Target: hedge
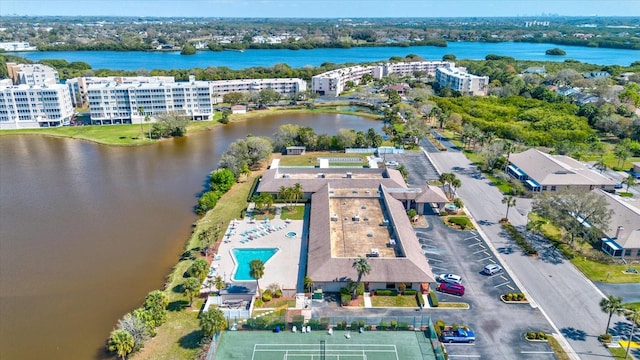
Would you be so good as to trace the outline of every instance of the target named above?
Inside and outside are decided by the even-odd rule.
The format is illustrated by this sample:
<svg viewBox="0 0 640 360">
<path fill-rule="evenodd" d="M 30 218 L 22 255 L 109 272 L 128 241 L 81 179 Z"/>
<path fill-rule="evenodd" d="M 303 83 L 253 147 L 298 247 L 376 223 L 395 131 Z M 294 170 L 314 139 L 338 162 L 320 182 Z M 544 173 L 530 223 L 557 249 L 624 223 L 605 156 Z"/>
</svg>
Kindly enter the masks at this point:
<svg viewBox="0 0 640 360">
<path fill-rule="evenodd" d="M 403 292 L 403 295 L 415 295 L 417 294 L 417 290 L 412 289 L 408 289 Z"/>
<path fill-rule="evenodd" d="M 430 305 L 433 307 L 438 307 L 439 302 L 438 301 L 436 293 L 434 291 L 430 291 L 429 294 Z"/>
<path fill-rule="evenodd" d="M 398 291 L 393 289 L 385 289 L 381 290 L 376 290 L 375 293 L 376 296 L 396 296 L 398 295 Z"/>
<path fill-rule="evenodd" d="M 452 216 L 448 218 L 448 221 L 453 224 L 460 226 L 463 230 L 471 228 L 473 228 L 473 226 L 471 222 L 468 217 L 462 216 Z"/>
<path fill-rule="evenodd" d="M 537 251 L 524 237 L 514 226 L 509 223 L 504 222 L 506 223 L 502 223 L 502 227 L 509 235 L 526 255 L 536 255 Z"/>
</svg>

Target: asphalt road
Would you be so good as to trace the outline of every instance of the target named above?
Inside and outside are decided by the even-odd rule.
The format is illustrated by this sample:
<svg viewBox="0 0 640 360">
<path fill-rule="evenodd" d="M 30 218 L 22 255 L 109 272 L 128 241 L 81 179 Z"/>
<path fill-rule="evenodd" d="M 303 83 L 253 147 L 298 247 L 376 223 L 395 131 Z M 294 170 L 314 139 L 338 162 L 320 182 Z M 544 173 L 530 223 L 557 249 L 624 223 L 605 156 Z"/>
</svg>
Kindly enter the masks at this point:
<svg viewBox="0 0 640 360">
<path fill-rule="evenodd" d="M 457 191 L 469 212 L 476 220 L 489 243 L 496 249 L 512 247 L 517 250 L 511 253 L 500 253 L 498 257 L 520 283 L 526 285 L 521 287 L 548 318 L 556 331 L 564 336 L 574 353 L 574 358 L 587 359 L 595 359 L 612 358 L 608 351 L 597 341 L 597 336 L 603 333 L 607 322 L 607 315 L 601 311 L 598 304 L 603 294 L 569 262 L 547 245 L 540 243 L 536 244 L 541 248 L 541 255 L 537 258 L 524 256 L 502 230 L 498 223 L 499 219 L 505 216 L 506 208 L 501 202 L 503 195 L 487 180 L 477 175 L 475 168 L 461 152 L 457 151 L 428 153 L 436 168 L 443 172 L 454 172 L 462 181 L 462 186 Z M 521 205 L 509 212 L 509 219 L 512 224 L 521 228 L 525 228 L 527 209 Z M 625 321 L 620 317 L 613 317 L 612 322 Z"/>
</svg>

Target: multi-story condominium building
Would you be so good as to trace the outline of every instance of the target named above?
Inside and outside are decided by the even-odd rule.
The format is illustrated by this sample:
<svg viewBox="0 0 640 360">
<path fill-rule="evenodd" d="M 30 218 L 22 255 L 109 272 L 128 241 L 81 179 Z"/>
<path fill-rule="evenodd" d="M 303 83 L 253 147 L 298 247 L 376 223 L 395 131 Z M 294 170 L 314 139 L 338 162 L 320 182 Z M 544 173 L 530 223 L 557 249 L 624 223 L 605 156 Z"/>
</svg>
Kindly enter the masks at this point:
<svg viewBox="0 0 640 360">
<path fill-rule="evenodd" d="M 436 69 L 441 68 L 452 68 L 456 65 L 452 62 L 440 61 L 416 61 L 414 62 L 407 62 L 387 63 L 377 67 L 376 71 L 375 78 L 381 78 L 391 74 L 408 75 L 412 75 L 417 72 L 421 72 L 425 73 L 429 76 L 436 76 Z"/>
<path fill-rule="evenodd" d="M 147 115 L 151 117 L 166 112 L 178 112 L 195 120 L 211 120 L 213 116 L 212 104 L 225 94 L 232 92 L 251 92 L 271 88 L 283 95 L 297 93 L 306 89 L 306 81 L 299 79 L 255 79 L 212 81 L 196 81 L 194 76 L 190 76 L 190 80 L 186 82 L 172 82 L 118 83 L 114 82 L 89 84 L 87 90 L 91 121 L 95 124 L 108 124 L 141 123 Z"/>
<path fill-rule="evenodd" d="M 380 79 L 393 73 L 403 75 L 412 75 L 416 72 L 426 72 L 428 75 L 435 76 L 436 69 L 444 67 L 447 68 L 453 68 L 455 63 L 440 61 L 425 61 L 421 62 L 410 62 L 388 63 L 378 65 L 366 66 L 356 66 L 332 70 L 312 77 L 312 91 L 322 95 L 339 96 L 344 90 L 346 83 L 351 81 L 358 84 L 365 74 L 369 74 L 375 79 Z"/>
<path fill-rule="evenodd" d="M 7 52 L 31 51 L 37 51 L 37 47 L 36 46 L 32 46 L 27 42 L 0 42 L 0 49 L 1 49 Z"/>
<path fill-rule="evenodd" d="M 25 84 L 26 85 L 41 85 L 46 84 L 50 85 L 59 83 L 59 76 L 56 70 L 46 65 L 40 64 L 18 64 L 9 62 L 6 63 L 8 75 L 13 81 L 15 85 Z"/>
<path fill-rule="evenodd" d="M 352 66 L 354 67 L 349 67 L 337 69 L 317 75 L 312 77 L 312 91 L 321 95 L 326 95 L 339 96 L 340 93 L 344 91 L 346 83 L 350 81 L 358 84 L 364 75 L 368 74 L 373 77 L 377 66 Z"/>
<path fill-rule="evenodd" d="M 121 76 L 110 76 L 108 77 L 80 77 L 69 79 L 65 82 L 69 88 L 74 106 L 79 107 L 88 107 L 88 98 L 87 94 L 88 86 L 92 84 L 105 84 L 110 83 L 123 84 L 146 83 L 174 83 L 174 78 L 170 76 L 155 76 L 151 77 L 143 76 L 133 76 L 129 77 Z"/>
<path fill-rule="evenodd" d="M 64 85 L 60 84 L 28 85 L 0 85 L 0 129 L 8 129 L 31 128 L 60 126 L 69 124 L 74 115 L 74 110 L 69 93 L 68 88 Z"/>
<path fill-rule="evenodd" d="M 466 68 L 446 67 L 436 69 L 436 80 L 441 88 L 446 88 L 466 94 L 477 95 L 486 95 L 486 89 L 489 82 L 489 77 L 485 76 L 478 76 L 467 73 Z"/>
</svg>

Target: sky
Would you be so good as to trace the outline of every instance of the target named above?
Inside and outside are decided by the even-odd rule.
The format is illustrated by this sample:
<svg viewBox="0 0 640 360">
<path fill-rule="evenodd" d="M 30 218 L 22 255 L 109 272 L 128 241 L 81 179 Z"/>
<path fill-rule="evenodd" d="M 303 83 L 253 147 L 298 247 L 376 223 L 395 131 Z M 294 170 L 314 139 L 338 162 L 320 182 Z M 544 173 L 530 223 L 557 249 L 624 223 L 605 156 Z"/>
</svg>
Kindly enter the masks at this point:
<svg viewBox="0 0 640 360">
<path fill-rule="evenodd" d="M 196 17 L 320 18 L 393 17 L 467 17 L 559 15 L 566 16 L 640 16 L 640 0 L 0 0 L 0 16 L 16 15 L 41 16 L 129 16 Z"/>
</svg>

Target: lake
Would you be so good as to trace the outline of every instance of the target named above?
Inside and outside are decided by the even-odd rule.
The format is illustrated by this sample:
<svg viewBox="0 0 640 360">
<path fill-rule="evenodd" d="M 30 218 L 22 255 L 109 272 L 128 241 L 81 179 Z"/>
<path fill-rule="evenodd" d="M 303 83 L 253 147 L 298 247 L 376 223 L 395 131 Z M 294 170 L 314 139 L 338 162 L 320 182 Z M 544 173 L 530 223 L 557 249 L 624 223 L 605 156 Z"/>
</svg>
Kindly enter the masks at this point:
<svg viewBox="0 0 640 360">
<path fill-rule="evenodd" d="M 331 114 L 287 114 L 262 116 L 249 121 L 233 123 L 186 137 L 138 147 L 111 147 L 80 140 L 24 135 L 0 137 L 0 335 L 0 359 L 97 359 L 105 357 L 105 344 L 110 332 L 123 315 L 140 306 L 148 292 L 162 287 L 166 276 L 178 260 L 196 217 L 192 210 L 209 172 L 215 168 L 220 156 L 232 142 L 249 134 L 271 137 L 282 124 L 292 123 L 314 128 L 316 132 L 334 134 L 341 128 L 366 131 L 370 127 L 381 133 L 382 122 L 351 115 Z"/>
<path fill-rule="evenodd" d="M 510 56 L 520 60 L 557 61 L 572 59 L 587 63 L 606 65 L 629 65 L 633 62 L 640 60 L 640 50 L 613 49 L 570 46 L 558 46 L 567 52 L 566 56 L 555 56 L 545 55 L 545 50 L 556 47 L 552 44 L 522 43 L 505 42 L 501 43 L 466 42 L 452 42 L 445 48 L 427 46 L 407 47 L 368 47 L 344 49 L 282 50 L 247 50 L 243 52 L 231 51 L 216 52 L 208 51 L 200 51 L 196 55 L 184 56 L 177 52 L 123 52 L 89 51 L 33 52 L 17 54 L 33 61 L 45 59 L 64 59 L 70 62 L 77 61 L 87 62 L 95 69 L 133 70 L 146 69 L 182 69 L 216 67 L 226 66 L 232 69 L 242 69 L 250 67 L 268 67 L 280 63 L 285 63 L 294 68 L 309 66 L 318 66 L 325 62 L 330 62 L 338 64 L 368 62 L 386 60 L 393 56 L 405 56 L 409 54 L 416 54 L 428 60 L 441 60 L 444 54 L 455 54 L 458 59 L 484 59 L 487 54 L 496 54 Z"/>
</svg>

